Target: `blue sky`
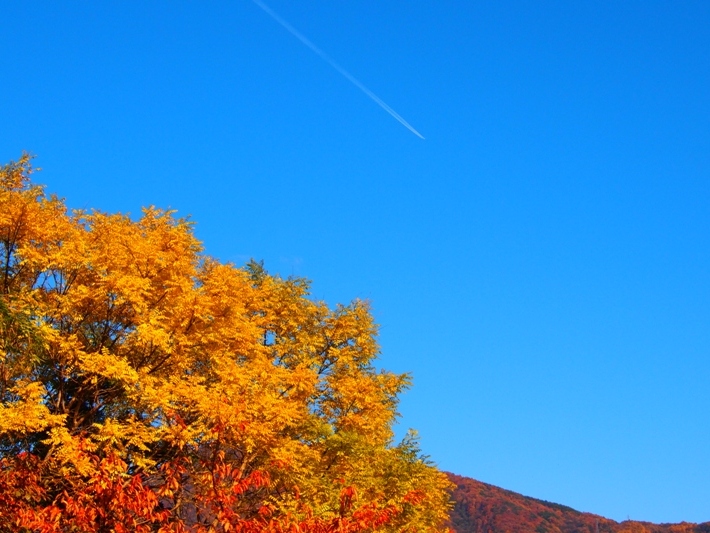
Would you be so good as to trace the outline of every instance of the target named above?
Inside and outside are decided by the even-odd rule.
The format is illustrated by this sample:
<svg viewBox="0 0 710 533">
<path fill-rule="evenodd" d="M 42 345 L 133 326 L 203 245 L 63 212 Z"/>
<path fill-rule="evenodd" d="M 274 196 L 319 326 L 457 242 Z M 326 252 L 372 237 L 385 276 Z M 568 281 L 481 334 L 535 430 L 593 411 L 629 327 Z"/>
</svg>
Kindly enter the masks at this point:
<svg viewBox="0 0 710 533">
<path fill-rule="evenodd" d="M 413 373 L 415 386 L 402 398 L 402 427 L 418 428 L 424 449 L 442 468 L 529 495 L 618 519 L 710 521 L 710 388 L 710 3 L 703 1 L 383 1 L 269 0 L 267 4 L 427 137 L 419 139 L 251 1 L 66 2 L 3 2 L 0 38 L 0 161 L 6 162 L 28 149 L 43 170 L 36 178 L 74 207 L 138 213 L 144 204 L 171 207 L 197 221 L 196 232 L 210 255 L 240 264 L 252 257 L 263 260 L 271 272 L 312 278 L 314 296 L 332 303 L 369 298 L 381 329 L 382 367 Z"/>
</svg>

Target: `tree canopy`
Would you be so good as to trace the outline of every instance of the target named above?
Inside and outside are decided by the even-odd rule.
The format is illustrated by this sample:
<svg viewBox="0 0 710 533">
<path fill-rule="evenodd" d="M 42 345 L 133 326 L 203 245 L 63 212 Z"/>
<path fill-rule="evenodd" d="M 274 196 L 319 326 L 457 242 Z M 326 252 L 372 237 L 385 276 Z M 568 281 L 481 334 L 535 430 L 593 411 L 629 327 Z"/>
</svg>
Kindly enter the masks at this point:
<svg viewBox="0 0 710 533">
<path fill-rule="evenodd" d="M 69 210 L 63 201 L 31 181 L 32 165 L 27 155 L 0 169 L 0 532 L 136 532 L 439 531 L 448 513 L 448 480 L 420 454 L 413 435 L 396 444 L 393 433 L 398 396 L 409 384 L 409 377 L 376 369 L 377 329 L 367 304 L 359 300 L 333 308 L 310 298 L 308 281 L 271 275 L 256 261 L 242 268 L 205 256 L 188 220 L 176 218 L 173 212 L 150 207 L 136 220 L 121 214 Z"/>
</svg>

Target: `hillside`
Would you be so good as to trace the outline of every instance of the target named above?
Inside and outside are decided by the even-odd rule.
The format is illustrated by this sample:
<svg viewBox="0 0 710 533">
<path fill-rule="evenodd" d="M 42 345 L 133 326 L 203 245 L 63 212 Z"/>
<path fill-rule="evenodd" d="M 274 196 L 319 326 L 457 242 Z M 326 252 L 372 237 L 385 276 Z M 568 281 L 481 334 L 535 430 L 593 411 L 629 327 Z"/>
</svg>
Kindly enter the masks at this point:
<svg viewBox="0 0 710 533">
<path fill-rule="evenodd" d="M 656 524 L 632 521 L 617 522 L 589 513 L 580 512 L 565 506 L 528 497 L 465 477 L 452 474 L 447 474 L 456 487 L 452 495 L 455 505 L 452 511 L 449 526 L 455 533 L 706 533 L 710 533 L 710 522 L 699 524 L 682 523 L 678 524 Z"/>
</svg>

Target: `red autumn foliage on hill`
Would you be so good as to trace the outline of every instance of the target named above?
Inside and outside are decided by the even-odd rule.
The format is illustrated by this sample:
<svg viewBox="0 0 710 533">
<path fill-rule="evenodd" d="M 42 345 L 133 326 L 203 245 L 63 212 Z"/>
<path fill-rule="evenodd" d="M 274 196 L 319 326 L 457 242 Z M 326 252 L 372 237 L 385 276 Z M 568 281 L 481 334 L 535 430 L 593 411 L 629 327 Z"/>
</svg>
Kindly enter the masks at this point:
<svg viewBox="0 0 710 533">
<path fill-rule="evenodd" d="M 449 527 L 457 533 L 629 533 L 710 533 L 710 522 L 699 524 L 684 523 L 676 524 L 654 524 L 645 522 L 625 521 L 620 523 L 594 514 L 580 512 L 565 506 L 528 497 L 462 476 L 448 474 L 449 479 L 456 485 L 451 495 L 455 505 L 451 512 Z"/>
</svg>

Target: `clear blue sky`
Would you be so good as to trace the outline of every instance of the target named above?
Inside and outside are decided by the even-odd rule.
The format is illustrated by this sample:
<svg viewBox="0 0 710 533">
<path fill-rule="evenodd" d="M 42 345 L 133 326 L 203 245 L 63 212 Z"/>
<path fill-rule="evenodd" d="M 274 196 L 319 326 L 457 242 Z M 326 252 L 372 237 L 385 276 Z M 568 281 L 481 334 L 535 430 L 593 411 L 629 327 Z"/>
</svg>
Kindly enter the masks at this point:
<svg viewBox="0 0 710 533">
<path fill-rule="evenodd" d="M 137 214 L 143 204 L 171 207 L 192 218 L 209 254 L 237 263 L 262 258 L 271 272 L 312 278 L 314 296 L 332 303 L 369 298 L 381 327 L 382 367 L 414 373 L 415 387 L 402 398 L 402 426 L 419 429 L 423 448 L 442 468 L 529 495 L 618 519 L 710 522 L 710 1 L 515 1 L 383 0 L 293 2 L 270 0 L 266 3 L 389 105 L 427 139 L 418 138 L 251 1 L 1 2 L 0 63 L 0 161 L 6 162 L 28 149 L 44 170 L 36 177 L 73 206 Z"/>
</svg>

